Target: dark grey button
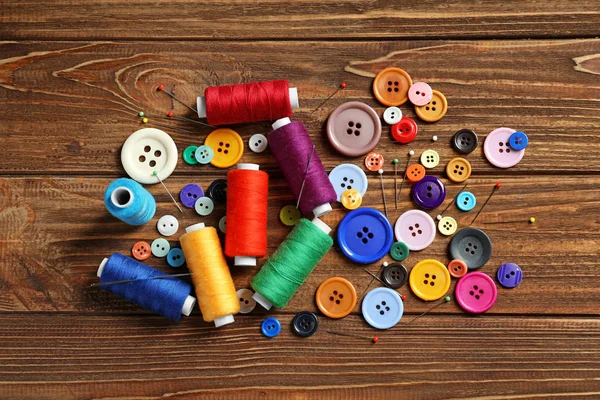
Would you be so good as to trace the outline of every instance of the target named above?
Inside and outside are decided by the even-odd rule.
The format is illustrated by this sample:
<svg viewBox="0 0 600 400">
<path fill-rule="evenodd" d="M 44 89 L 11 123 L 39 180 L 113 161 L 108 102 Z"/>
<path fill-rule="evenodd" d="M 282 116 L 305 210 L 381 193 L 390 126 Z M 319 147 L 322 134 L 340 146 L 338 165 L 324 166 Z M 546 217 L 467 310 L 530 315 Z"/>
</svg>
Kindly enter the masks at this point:
<svg viewBox="0 0 600 400">
<path fill-rule="evenodd" d="M 492 242 L 485 232 L 475 228 L 467 227 L 457 232 L 452 239 L 448 247 L 448 251 L 451 259 L 459 259 L 465 262 L 469 270 L 477 269 L 484 265 L 490 259 L 492 252 Z"/>
<path fill-rule="evenodd" d="M 391 264 L 384 268 L 382 275 L 382 281 L 386 283 L 390 288 L 397 289 L 403 286 L 406 282 L 408 278 L 408 272 L 406 268 L 403 264 L 395 263 Z"/>
<path fill-rule="evenodd" d="M 211 183 L 206 192 L 207 195 L 216 203 L 226 203 L 227 195 L 227 181 L 224 179 L 217 179 Z"/>
<path fill-rule="evenodd" d="M 307 311 L 303 311 L 296 314 L 292 321 L 292 328 L 296 334 L 302 337 L 307 337 L 313 335 L 316 331 L 318 327 L 318 321 L 317 317 L 314 313 Z"/>
<path fill-rule="evenodd" d="M 478 144 L 478 138 L 476 134 L 473 130 L 467 129 L 461 129 L 454 134 L 452 141 L 452 147 L 460 153 L 465 154 L 469 154 L 477 148 Z"/>
</svg>

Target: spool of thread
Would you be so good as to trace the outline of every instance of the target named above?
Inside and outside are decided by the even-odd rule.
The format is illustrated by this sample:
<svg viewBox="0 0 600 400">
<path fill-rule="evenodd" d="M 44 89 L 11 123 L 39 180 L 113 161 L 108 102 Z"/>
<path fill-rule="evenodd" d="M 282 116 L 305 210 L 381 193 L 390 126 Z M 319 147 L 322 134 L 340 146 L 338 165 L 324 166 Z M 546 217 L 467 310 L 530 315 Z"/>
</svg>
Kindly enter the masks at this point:
<svg viewBox="0 0 600 400">
<path fill-rule="evenodd" d="M 205 96 L 197 96 L 197 109 L 199 118 L 206 118 L 208 123 L 212 125 L 222 125 L 266 121 L 272 121 L 292 115 L 292 108 L 299 108 L 297 88 L 290 88 L 287 80 L 275 80 L 271 81 L 209 87 L 205 89 Z"/>
<path fill-rule="evenodd" d="M 130 225 L 143 225 L 152 219 L 156 210 L 156 202 L 152 195 L 137 182 L 131 179 L 125 178 L 121 178 L 112 182 L 107 188 L 104 195 L 104 202 L 107 209 L 113 216 Z"/>
<path fill-rule="evenodd" d="M 104 258 L 99 267 L 97 273 L 101 283 L 133 279 L 145 279 L 138 282 L 133 282 L 118 284 L 101 285 L 100 288 L 162 316 L 178 322 L 182 314 L 189 316 L 196 302 L 196 298 L 190 295 L 192 288 L 190 284 L 179 279 L 158 279 L 152 280 L 147 278 L 166 275 L 158 270 L 118 253 L 114 253 L 108 258 Z"/>
<path fill-rule="evenodd" d="M 192 279 L 195 287 L 199 305 L 205 322 L 213 322 L 218 327 L 234 322 L 233 315 L 238 313 L 240 309 L 239 301 L 227 263 L 223 254 L 216 229 L 212 227 L 206 227 L 204 223 L 199 223 L 186 228 L 186 233 L 180 239 L 181 244 L 188 268 L 192 274 Z"/>
<path fill-rule="evenodd" d="M 308 218 L 321 217 L 332 210 L 330 203 L 336 200 L 337 196 L 323 165 L 316 151 L 313 152 L 313 144 L 307 131 L 302 122 L 292 121 L 288 118 L 284 118 L 275 122 L 272 126 L 274 130 L 269 135 L 269 146 L 277 161 L 296 200 L 302 190 L 302 195 L 300 199 L 299 208 L 303 215 Z M 311 159 L 308 171 L 306 169 L 310 158 Z M 304 188 L 302 189 L 302 184 L 305 179 Z"/>
<path fill-rule="evenodd" d="M 267 251 L 267 230 L 268 208 L 267 204 L 268 192 L 268 173 L 259 170 L 259 165 L 240 163 L 237 170 L 231 170 L 227 176 L 228 197 L 227 202 L 227 218 L 225 242 L 225 254 L 229 257 L 233 257 L 235 266 L 256 266 L 256 258 L 265 256 Z"/>
<path fill-rule="evenodd" d="M 253 279 L 251 285 L 256 292 L 252 298 L 268 310 L 274 305 L 278 308 L 284 308 L 322 258 L 333 245 L 333 241 L 329 235 L 331 228 L 315 217 L 312 222 L 306 219 L 301 219 Z"/>
</svg>

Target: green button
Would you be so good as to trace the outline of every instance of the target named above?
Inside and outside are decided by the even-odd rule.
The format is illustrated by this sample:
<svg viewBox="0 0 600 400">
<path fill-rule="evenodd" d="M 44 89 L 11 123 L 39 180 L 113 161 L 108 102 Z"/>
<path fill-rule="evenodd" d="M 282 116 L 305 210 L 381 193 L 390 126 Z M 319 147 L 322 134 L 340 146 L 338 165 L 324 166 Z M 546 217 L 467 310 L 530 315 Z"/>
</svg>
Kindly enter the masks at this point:
<svg viewBox="0 0 600 400">
<path fill-rule="evenodd" d="M 192 165 L 198 164 L 198 162 L 196 158 L 195 157 L 195 153 L 198 147 L 199 146 L 188 146 L 183 152 L 183 158 L 186 163 Z"/>
<path fill-rule="evenodd" d="M 410 250 L 409 249 L 407 245 L 403 242 L 395 242 L 392 246 L 390 252 L 391 257 L 395 260 L 398 261 L 402 261 L 406 259 L 409 255 Z"/>
<path fill-rule="evenodd" d="M 168 241 L 166 239 L 162 238 L 157 238 L 152 242 L 151 247 L 151 251 L 154 256 L 161 258 L 161 257 L 165 257 L 168 253 L 170 249 L 170 245 Z"/>
</svg>

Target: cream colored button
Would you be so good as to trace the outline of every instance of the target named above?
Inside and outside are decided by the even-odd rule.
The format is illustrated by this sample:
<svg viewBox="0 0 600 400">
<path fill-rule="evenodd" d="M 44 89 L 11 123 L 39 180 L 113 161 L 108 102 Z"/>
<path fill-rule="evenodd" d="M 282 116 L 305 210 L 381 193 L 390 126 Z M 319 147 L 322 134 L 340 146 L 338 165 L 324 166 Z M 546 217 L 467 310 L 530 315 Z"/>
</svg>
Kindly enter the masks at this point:
<svg viewBox="0 0 600 400">
<path fill-rule="evenodd" d="M 420 160 L 422 165 L 426 168 L 430 169 L 435 167 L 439 164 L 440 160 L 439 154 L 434 150 L 428 149 L 421 154 Z"/>
<path fill-rule="evenodd" d="M 244 289 L 240 289 L 235 293 L 237 293 L 237 297 L 239 301 L 240 307 L 240 313 L 245 314 L 252 312 L 255 308 L 256 302 L 252 297 L 254 292 L 248 289 L 242 288 Z"/>
<path fill-rule="evenodd" d="M 446 236 L 449 236 L 455 233 L 458 225 L 456 220 L 454 218 L 447 216 L 439 220 L 438 225 L 438 229 L 440 233 Z"/>
</svg>

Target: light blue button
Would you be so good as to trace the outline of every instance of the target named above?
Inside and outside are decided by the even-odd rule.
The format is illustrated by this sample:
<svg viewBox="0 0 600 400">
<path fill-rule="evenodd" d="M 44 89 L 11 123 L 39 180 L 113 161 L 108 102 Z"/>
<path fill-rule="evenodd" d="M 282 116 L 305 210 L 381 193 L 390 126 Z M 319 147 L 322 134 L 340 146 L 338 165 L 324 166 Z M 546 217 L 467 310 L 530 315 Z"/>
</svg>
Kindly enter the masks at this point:
<svg viewBox="0 0 600 400">
<path fill-rule="evenodd" d="M 337 201 L 340 202 L 342 193 L 349 189 L 354 189 L 360 192 L 363 197 L 368 189 L 368 181 L 366 176 L 362 169 L 355 165 L 346 163 L 336 166 L 329 174 L 329 179 L 332 184 L 337 195 Z"/>
<path fill-rule="evenodd" d="M 201 164 L 207 164 L 211 162 L 214 157 L 214 152 L 212 148 L 206 145 L 202 145 L 197 148 L 195 153 L 195 157 L 197 161 Z"/>
<path fill-rule="evenodd" d="M 380 287 L 370 291 L 365 297 L 362 303 L 362 314 L 367 323 L 373 327 L 379 329 L 388 329 L 395 326 L 400 320 L 403 314 L 403 303 L 399 294 L 392 289 Z"/>
<path fill-rule="evenodd" d="M 157 238 L 152 242 L 151 247 L 151 251 L 154 256 L 159 257 L 163 257 L 167 255 L 170 249 L 170 245 L 168 241 L 166 239 L 162 238 Z"/>
<path fill-rule="evenodd" d="M 457 196 L 456 200 L 456 204 L 459 209 L 463 211 L 469 211 L 473 209 L 476 205 L 476 198 L 472 193 L 468 192 L 462 192 Z"/>
<path fill-rule="evenodd" d="M 261 332 L 262 332 L 264 336 L 271 338 L 276 336 L 280 333 L 281 327 L 280 322 L 275 318 L 269 317 L 264 320 L 261 325 Z"/>
<path fill-rule="evenodd" d="M 167 257 L 167 262 L 171 267 L 178 268 L 184 265 L 185 261 L 184 253 L 183 253 L 182 249 L 178 248 L 173 248 L 168 252 Z"/>
</svg>

